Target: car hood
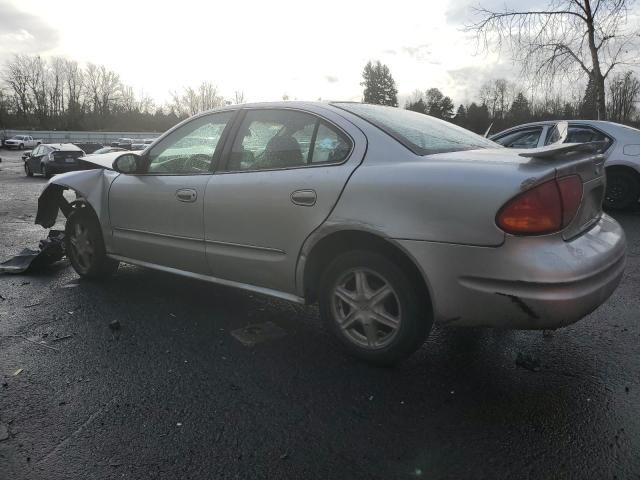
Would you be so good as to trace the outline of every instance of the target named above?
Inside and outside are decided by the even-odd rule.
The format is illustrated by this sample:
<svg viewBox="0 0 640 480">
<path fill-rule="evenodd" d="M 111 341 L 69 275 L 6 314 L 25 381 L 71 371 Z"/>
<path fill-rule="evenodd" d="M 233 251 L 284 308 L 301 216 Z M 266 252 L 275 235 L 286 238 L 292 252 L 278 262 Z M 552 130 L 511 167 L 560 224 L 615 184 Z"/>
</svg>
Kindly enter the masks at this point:
<svg viewBox="0 0 640 480">
<path fill-rule="evenodd" d="M 124 154 L 130 154 L 139 155 L 135 152 L 128 151 L 126 152 L 113 152 L 101 154 L 90 154 L 80 158 L 80 160 L 90 163 L 109 170 L 114 170 L 113 165 L 116 159 Z"/>
</svg>

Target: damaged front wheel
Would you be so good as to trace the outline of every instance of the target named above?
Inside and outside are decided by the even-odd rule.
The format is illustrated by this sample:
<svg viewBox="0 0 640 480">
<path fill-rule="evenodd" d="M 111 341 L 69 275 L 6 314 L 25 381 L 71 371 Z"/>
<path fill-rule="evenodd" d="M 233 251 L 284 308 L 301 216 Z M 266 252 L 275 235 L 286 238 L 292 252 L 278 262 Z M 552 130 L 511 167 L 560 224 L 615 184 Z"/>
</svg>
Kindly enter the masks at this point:
<svg viewBox="0 0 640 480">
<path fill-rule="evenodd" d="M 107 257 L 105 247 L 99 222 L 91 210 L 84 206 L 78 205 L 72 211 L 67 220 L 65 231 L 65 238 L 67 255 L 74 269 L 80 276 L 91 279 L 100 279 L 108 277 L 117 271 L 119 262 Z"/>
</svg>

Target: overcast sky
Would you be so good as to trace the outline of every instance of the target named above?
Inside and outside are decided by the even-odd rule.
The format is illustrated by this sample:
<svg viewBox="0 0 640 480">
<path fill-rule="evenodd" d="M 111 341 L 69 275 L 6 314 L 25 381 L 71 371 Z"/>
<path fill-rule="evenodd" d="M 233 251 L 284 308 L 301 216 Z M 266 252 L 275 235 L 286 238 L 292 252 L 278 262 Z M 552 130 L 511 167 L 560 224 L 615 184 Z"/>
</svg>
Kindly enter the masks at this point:
<svg viewBox="0 0 640 480">
<path fill-rule="evenodd" d="M 375 1 L 323 0 L 312 2 L 293 0 L 246 1 L 184 0 L 178 2 L 115 0 L 99 2 L 91 0 L 0 0 L 0 62 L 14 53 L 59 55 L 85 62 L 103 64 L 119 73 L 123 81 L 159 101 L 167 100 L 169 91 L 208 80 L 217 85 L 224 96 L 232 97 L 235 90 L 244 91 L 247 101 L 278 100 L 286 93 L 290 98 L 303 100 L 330 99 L 360 100 L 362 67 L 370 59 L 378 59 L 389 65 L 401 95 L 408 95 L 416 89 L 439 87 L 458 103 L 475 97 L 481 81 L 496 76 L 515 78 L 519 70 L 510 64 L 508 57 L 477 55 L 473 36 L 462 31 L 462 26 L 469 18 L 471 5 L 504 5 L 504 0 Z M 517 0 L 517 6 L 540 3 L 536 0 Z"/>
</svg>

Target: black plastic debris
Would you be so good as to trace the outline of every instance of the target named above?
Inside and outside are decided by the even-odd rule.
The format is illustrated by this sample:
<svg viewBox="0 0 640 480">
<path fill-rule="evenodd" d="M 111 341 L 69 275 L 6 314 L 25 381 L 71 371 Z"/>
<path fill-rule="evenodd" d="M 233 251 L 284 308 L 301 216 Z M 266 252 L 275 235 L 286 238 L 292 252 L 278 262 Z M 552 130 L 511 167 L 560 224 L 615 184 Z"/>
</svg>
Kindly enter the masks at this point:
<svg viewBox="0 0 640 480">
<path fill-rule="evenodd" d="M 35 250 L 27 248 L 23 249 L 18 255 L 4 262 L 0 263 L 0 273 L 16 274 L 33 271 L 44 268 L 60 260 L 65 256 L 64 237 L 64 232 L 60 230 L 50 230 L 47 238 L 40 240 L 39 245 L 39 250 Z"/>
</svg>

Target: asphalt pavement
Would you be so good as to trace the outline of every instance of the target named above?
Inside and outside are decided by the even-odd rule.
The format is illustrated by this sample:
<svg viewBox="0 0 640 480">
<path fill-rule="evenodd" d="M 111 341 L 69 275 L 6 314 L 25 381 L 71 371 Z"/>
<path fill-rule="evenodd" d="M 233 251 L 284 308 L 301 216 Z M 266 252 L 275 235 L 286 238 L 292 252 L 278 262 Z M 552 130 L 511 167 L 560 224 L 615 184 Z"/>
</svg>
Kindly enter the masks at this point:
<svg viewBox="0 0 640 480">
<path fill-rule="evenodd" d="M 615 216 L 626 229 L 629 245 L 627 271 L 620 287 L 603 306 L 580 322 L 552 333 L 469 329 L 434 329 L 424 347 L 409 360 L 393 369 L 372 368 L 343 354 L 323 327 L 315 309 L 127 265 L 105 284 L 81 281 L 65 259 L 44 272 L 28 275 L 0 275 L 0 479 L 7 479 L 337 479 L 640 479 L 640 209 Z M 48 231 L 34 224 L 37 198 L 46 180 L 25 177 L 18 152 L 0 151 L 0 260 L 8 259 L 25 247 L 35 248 Z"/>
</svg>

